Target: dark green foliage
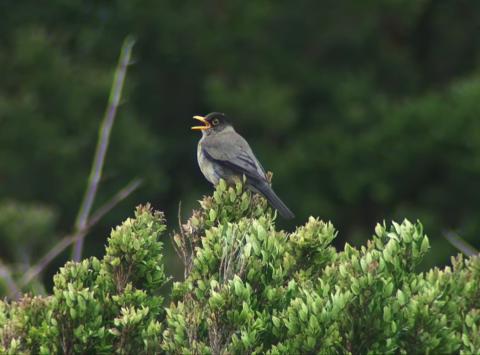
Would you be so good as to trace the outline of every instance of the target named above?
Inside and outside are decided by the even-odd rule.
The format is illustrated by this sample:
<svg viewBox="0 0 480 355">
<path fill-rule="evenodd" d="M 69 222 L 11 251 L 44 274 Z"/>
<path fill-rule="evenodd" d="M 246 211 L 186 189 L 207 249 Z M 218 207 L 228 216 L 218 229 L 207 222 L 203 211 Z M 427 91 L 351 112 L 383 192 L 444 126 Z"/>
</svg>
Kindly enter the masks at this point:
<svg viewBox="0 0 480 355">
<path fill-rule="evenodd" d="M 1 253 L 8 256 L 5 261 L 0 256 L 0 268 L 5 262 L 10 268 L 12 280 L 20 277 L 25 271 L 27 266 L 37 259 L 50 248 L 54 241 L 52 237 L 55 233 L 55 226 L 57 219 L 57 213 L 50 208 L 41 204 L 23 203 L 7 200 L 0 202 L 0 247 Z M 0 295 L 4 296 L 14 291 L 7 286 L 9 285 L 3 274 L 0 278 Z M 29 290 L 39 293 L 45 293 L 45 288 L 41 281 L 37 280 L 33 280 L 29 285 Z"/>
<path fill-rule="evenodd" d="M 34 256 L 38 256 L 38 251 L 45 251 L 45 247 L 54 232 L 54 228 L 56 221 L 56 216 L 55 212 L 45 206 L 34 204 L 28 204 L 11 201 L 4 201 L 0 203 L 0 248 L 18 260 L 26 259 L 30 259 Z"/>
<path fill-rule="evenodd" d="M 341 252 L 330 245 L 337 233 L 332 225 L 310 217 L 306 224 L 289 233 L 275 229 L 275 217 L 263 198 L 243 190 L 242 184 L 230 188 L 222 181 L 212 196 L 199 201 L 201 206 L 172 238 L 185 266 L 186 280 L 173 283 L 170 303 L 166 308 L 157 291 L 167 281 L 163 270 L 162 243 L 157 239 L 165 229 L 163 216 L 146 207 L 138 208 L 134 217 L 113 230 L 103 259 L 90 258 L 79 263 L 68 262 L 54 278 L 54 295 L 44 298 L 23 297 L 19 302 L 0 303 L 0 351 L 4 353 L 116 353 L 129 354 L 178 353 L 207 354 L 256 353 L 279 354 L 310 353 L 330 354 L 341 353 L 475 353 L 480 351 L 480 257 L 454 258 L 452 267 L 417 274 L 416 267 L 431 247 L 420 223 L 378 224 L 368 244 L 358 249 L 346 244 Z"/>
<path fill-rule="evenodd" d="M 332 221 L 342 232 L 336 241 L 341 246 L 346 240 L 360 246 L 376 221 L 383 219 L 419 218 L 434 236 L 431 241 L 438 251 L 425 257 L 429 265 L 447 264 L 452 251 L 440 239 L 442 230 L 452 228 L 478 246 L 480 198 L 479 125 L 480 1 L 411 0 L 407 1 L 312 1 L 278 2 L 146 0 L 100 1 L 47 1 L 39 12 L 37 0 L 1 1 L 0 66 L 3 70 L 0 85 L 0 200 L 40 201 L 58 211 L 58 236 L 70 232 L 87 179 L 100 119 L 104 111 L 118 50 L 126 34 L 132 33 L 138 40 L 126 83 L 124 101 L 116 121 L 98 200 L 99 204 L 136 175 L 145 178 L 143 188 L 106 218 L 88 241 L 87 256 L 104 245 L 104 230 L 124 219 L 135 204 L 148 199 L 173 216 L 180 198 L 188 209 L 207 187 L 195 162 L 196 135 L 189 133 L 190 116 L 220 110 L 231 115 L 239 131 L 248 139 L 262 163 L 276 174 L 276 190 L 301 220 L 313 214 Z M 13 247 L 0 249 L 1 259 L 19 263 L 4 251 Z"/>
</svg>

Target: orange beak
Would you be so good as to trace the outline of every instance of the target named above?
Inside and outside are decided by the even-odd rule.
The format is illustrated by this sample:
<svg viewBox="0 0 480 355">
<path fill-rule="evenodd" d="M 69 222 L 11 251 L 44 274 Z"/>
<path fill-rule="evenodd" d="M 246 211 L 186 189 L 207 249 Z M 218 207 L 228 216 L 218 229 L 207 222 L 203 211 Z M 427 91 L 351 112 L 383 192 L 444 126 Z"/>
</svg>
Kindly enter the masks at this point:
<svg viewBox="0 0 480 355">
<path fill-rule="evenodd" d="M 190 128 L 193 130 L 198 130 L 202 131 L 211 128 L 211 124 L 204 118 L 206 117 L 200 116 L 193 116 L 193 118 L 203 123 L 205 125 L 201 126 L 194 126 Z"/>
</svg>

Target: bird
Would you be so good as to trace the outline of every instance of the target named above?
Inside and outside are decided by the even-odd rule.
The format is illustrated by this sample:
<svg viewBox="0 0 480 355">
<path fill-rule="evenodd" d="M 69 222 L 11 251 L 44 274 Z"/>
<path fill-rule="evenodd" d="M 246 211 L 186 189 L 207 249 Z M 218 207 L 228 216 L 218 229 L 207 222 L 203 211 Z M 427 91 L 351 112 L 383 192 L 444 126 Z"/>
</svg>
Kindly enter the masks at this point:
<svg viewBox="0 0 480 355">
<path fill-rule="evenodd" d="M 214 185 L 217 185 L 221 179 L 232 185 L 244 176 L 246 180 L 247 187 L 254 192 L 259 193 L 265 197 L 273 208 L 285 219 L 291 219 L 295 217 L 293 213 L 286 205 L 276 194 L 273 190 L 267 178 L 266 172 L 256 157 L 247 141 L 239 134 L 235 130 L 230 121 L 224 113 L 217 112 L 213 112 L 203 116 L 193 116 L 193 118 L 201 122 L 202 125 L 190 127 L 193 130 L 201 131 L 202 136 L 198 143 L 197 152 L 197 158 L 200 169 L 207 180 Z"/>
</svg>

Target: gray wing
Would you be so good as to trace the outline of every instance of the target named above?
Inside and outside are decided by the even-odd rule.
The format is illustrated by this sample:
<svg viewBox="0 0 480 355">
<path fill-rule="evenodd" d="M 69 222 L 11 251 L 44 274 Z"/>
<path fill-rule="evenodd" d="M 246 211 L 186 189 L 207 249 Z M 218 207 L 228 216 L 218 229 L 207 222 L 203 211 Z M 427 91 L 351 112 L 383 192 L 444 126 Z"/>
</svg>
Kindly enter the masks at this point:
<svg viewBox="0 0 480 355">
<path fill-rule="evenodd" d="M 260 181 L 266 181 L 265 171 L 254 155 L 250 147 L 244 138 L 235 132 L 226 132 L 206 137 L 202 143 L 202 148 L 205 155 L 210 159 L 236 172 L 243 174 L 248 178 Z"/>
</svg>

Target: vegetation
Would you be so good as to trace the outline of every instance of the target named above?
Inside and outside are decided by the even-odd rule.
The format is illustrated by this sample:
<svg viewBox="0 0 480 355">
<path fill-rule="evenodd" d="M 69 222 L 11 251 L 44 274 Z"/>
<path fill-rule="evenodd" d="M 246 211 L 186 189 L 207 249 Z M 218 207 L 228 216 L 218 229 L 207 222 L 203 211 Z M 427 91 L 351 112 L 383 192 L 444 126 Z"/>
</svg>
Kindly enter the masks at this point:
<svg viewBox="0 0 480 355">
<path fill-rule="evenodd" d="M 240 132 L 247 138 L 265 167 L 276 173 L 275 188 L 299 218 L 290 225 L 277 221 L 287 231 L 312 214 L 332 221 L 342 231 L 334 242 L 340 248 L 347 241 L 359 247 L 378 220 L 420 219 L 433 236 L 431 243 L 434 250 L 423 259 L 428 266 L 448 264 L 454 250 L 441 238 L 443 231 L 453 229 L 479 249 L 480 211 L 479 117 L 480 2 L 423 0 L 359 2 L 355 0 L 282 2 L 133 0 L 111 1 L 47 1 L 39 11 L 37 0 L 1 1 L 0 82 L 0 208 L 7 208 L 20 220 L 39 221 L 37 234 L 23 233 L 20 241 L 9 220 L 0 216 L 0 257 L 3 264 L 19 266 L 13 276 L 20 275 L 62 236 L 70 232 L 84 192 L 101 117 L 104 111 L 119 47 L 127 34 L 133 34 L 137 40 L 121 106 L 119 110 L 94 210 L 137 175 L 145 183 L 130 199 L 113 211 L 92 230 L 84 255 L 96 255 L 105 243 L 108 229 L 127 217 L 135 205 L 147 200 L 163 209 L 170 220 L 175 220 L 179 199 L 188 210 L 210 187 L 198 170 L 194 157 L 198 137 L 189 131 L 191 115 L 220 110 L 229 114 Z M 36 289 L 45 294 L 52 291 L 51 277 L 71 254 L 65 254 L 50 267 Z M 171 272 L 181 269 L 167 244 L 166 255 Z M 0 294 L 5 295 L 2 279 Z"/>
<path fill-rule="evenodd" d="M 480 170 L 478 155 L 480 147 L 480 1 L 310 1 L 282 2 L 134 0 L 110 1 L 50 1 L 39 8 L 37 0 L 0 1 L 0 66 L 4 69 L 0 86 L 0 297 L 9 296 L 0 303 L 0 354 L 109 353 L 325 353 L 480 353 L 480 256 L 449 258 L 454 251 L 443 235 L 474 255 L 479 248 Z M 276 173 L 275 189 L 298 216 L 292 223 L 277 219 L 264 200 L 238 186 L 219 185 L 175 232 L 165 222 L 182 218 L 176 207 L 181 199 L 185 210 L 193 209 L 199 196 L 210 188 L 195 163 L 197 136 L 189 133 L 190 116 L 211 111 L 227 112 L 238 131 L 247 138 L 265 167 Z M 87 235 L 83 262 L 66 262 L 64 250 Z M 100 125 L 104 129 L 92 170 L 89 189 L 86 185 Z M 110 97 L 109 92 L 115 59 L 124 37 L 124 44 Z M 135 205 L 145 201 L 161 207 L 162 214 L 149 205 L 136 208 L 135 216 L 125 220 Z M 404 222 L 376 224 L 382 218 Z M 107 230 L 124 220 L 109 236 Z"/>
<path fill-rule="evenodd" d="M 200 201 L 200 207 L 172 238 L 185 267 L 185 281 L 174 283 L 167 305 L 159 293 L 168 281 L 164 271 L 161 236 L 166 230 L 163 214 L 146 206 L 137 208 L 134 216 L 112 231 L 104 257 L 100 260 L 94 257 L 78 263 L 68 262 L 54 278 L 54 294 L 47 297 L 25 297 L 13 303 L 0 302 L 0 352 L 9 354 L 30 353 L 141 353 L 203 353 L 207 354 L 250 353 L 286 354 L 299 353 L 453 353 L 479 353 L 480 346 L 480 257 L 452 259 L 453 267 L 418 273 L 415 268 L 429 250 L 429 241 L 420 223 L 377 224 L 373 237 L 359 249 L 347 245 L 340 252 L 330 245 L 337 233 L 332 224 L 310 217 L 306 224 L 289 233 L 275 228 L 275 217 L 263 198 L 243 190 L 242 186 L 228 187 L 222 182 L 213 194 Z"/>
</svg>

